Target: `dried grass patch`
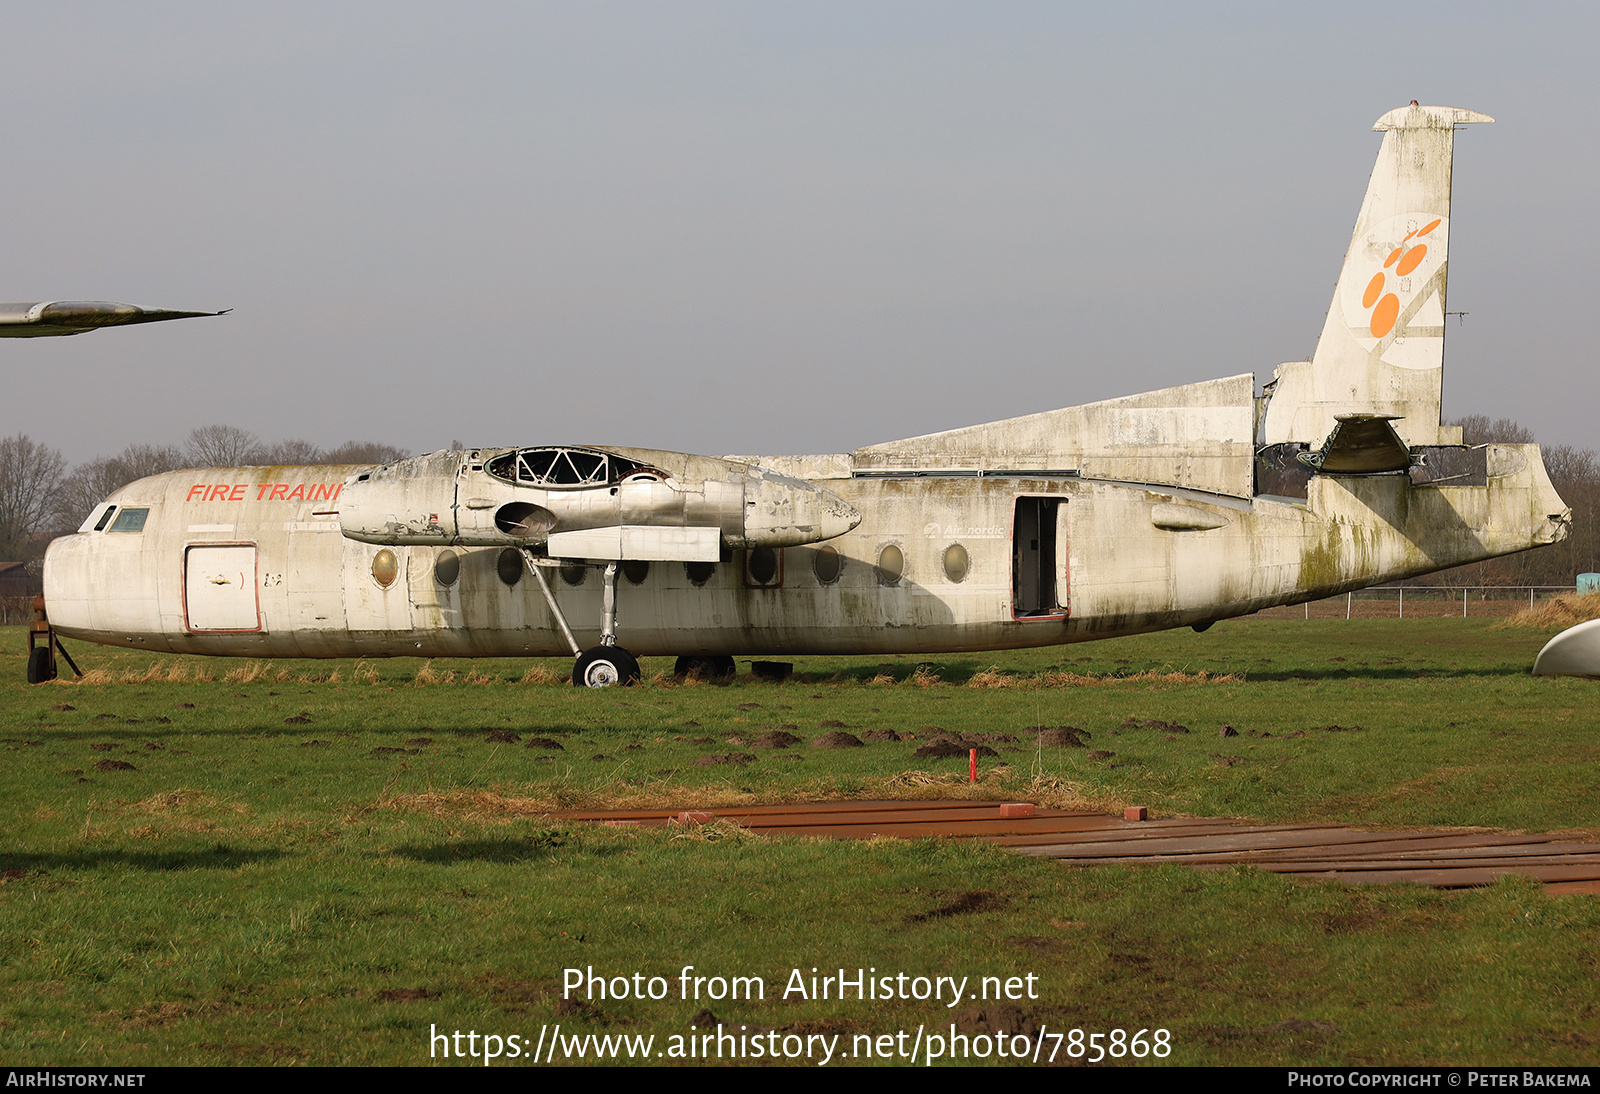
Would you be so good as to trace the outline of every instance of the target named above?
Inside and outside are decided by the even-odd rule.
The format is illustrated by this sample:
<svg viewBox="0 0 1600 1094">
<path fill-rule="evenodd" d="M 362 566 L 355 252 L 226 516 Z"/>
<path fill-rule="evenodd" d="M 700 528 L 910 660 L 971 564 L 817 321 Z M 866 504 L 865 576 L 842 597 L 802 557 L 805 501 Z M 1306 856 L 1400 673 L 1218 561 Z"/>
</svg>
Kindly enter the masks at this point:
<svg viewBox="0 0 1600 1094">
<path fill-rule="evenodd" d="M 142 800 L 125 804 L 125 809 L 154 815 L 165 814 L 188 807 L 216 807 L 219 803 L 215 798 L 201 791 L 187 788 L 180 788 L 155 794 Z M 248 808 L 243 806 L 236 806 L 236 811 Z"/>
<path fill-rule="evenodd" d="M 530 666 L 518 682 L 523 685 L 541 686 L 567 682 L 568 678 L 552 672 L 548 669 L 541 665 L 535 664 Z"/>
<path fill-rule="evenodd" d="M 1242 683 L 1245 679 L 1244 674 L 1234 673 L 1213 674 L 1204 670 L 1194 673 L 1178 671 L 1145 670 L 1129 674 L 1098 675 L 1059 671 L 1024 675 L 1003 673 L 996 665 L 972 675 L 966 686 L 973 688 L 1013 688 L 1022 689 L 1114 686 L 1123 684 L 1136 685 L 1165 684 L 1169 685 L 1226 684 Z"/>
<path fill-rule="evenodd" d="M 717 818 L 708 823 L 698 824 L 672 825 L 670 839 L 674 841 L 689 841 L 707 843 L 762 841 L 766 838 L 725 818 Z"/>
<path fill-rule="evenodd" d="M 215 677 L 200 664 L 193 662 L 153 663 L 144 670 L 128 670 L 90 669 L 77 678 L 60 677 L 54 683 L 67 686 L 159 683 L 214 683 Z"/>
<path fill-rule="evenodd" d="M 224 682 L 234 684 L 248 684 L 266 680 L 272 675 L 272 670 L 266 662 L 260 661 L 252 661 L 229 671 L 223 677 Z"/>
<path fill-rule="evenodd" d="M 954 799 L 977 801 L 1026 800 L 1042 807 L 1117 814 L 1128 803 L 1102 792 L 1091 792 L 1083 784 L 1055 775 L 1022 771 L 1002 765 L 980 773 L 979 783 L 969 783 L 967 772 L 931 772 L 920 770 L 907 770 L 870 783 L 856 797 L 872 799 L 915 800 Z"/>
<path fill-rule="evenodd" d="M 1581 595 L 1572 593 L 1562 595 L 1517 612 L 1495 625 L 1495 629 L 1536 629 L 1540 630 L 1565 629 L 1580 623 L 1600 618 L 1600 592 Z"/>
</svg>

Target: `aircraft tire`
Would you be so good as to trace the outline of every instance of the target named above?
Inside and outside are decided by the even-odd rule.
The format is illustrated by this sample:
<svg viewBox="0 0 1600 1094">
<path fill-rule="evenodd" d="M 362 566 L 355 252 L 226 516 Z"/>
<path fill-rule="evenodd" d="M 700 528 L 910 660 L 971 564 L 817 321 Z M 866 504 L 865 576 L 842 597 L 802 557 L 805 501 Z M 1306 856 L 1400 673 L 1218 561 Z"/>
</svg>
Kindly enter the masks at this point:
<svg viewBox="0 0 1600 1094">
<path fill-rule="evenodd" d="M 576 661 L 572 679 L 574 686 L 596 688 L 615 686 L 631 686 L 639 681 L 641 673 L 638 661 L 632 654 L 620 647 L 599 646 L 580 654 Z"/>
<path fill-rule="evenodd" d="M 50 656 L 50 650 L 48 646 L 36 646 L 30 651 L 27 667 L 27 680 L 29 684 L 43 683 L 55 678 Z"/>
<path fill-rule="evenodd" d="M 733 656 L 681 656 L 675 661 L 674 676 L 685 677 L 696 675 L 703 680 L 729 679 L 736 675 L 736 666 Z"/>
</svg>

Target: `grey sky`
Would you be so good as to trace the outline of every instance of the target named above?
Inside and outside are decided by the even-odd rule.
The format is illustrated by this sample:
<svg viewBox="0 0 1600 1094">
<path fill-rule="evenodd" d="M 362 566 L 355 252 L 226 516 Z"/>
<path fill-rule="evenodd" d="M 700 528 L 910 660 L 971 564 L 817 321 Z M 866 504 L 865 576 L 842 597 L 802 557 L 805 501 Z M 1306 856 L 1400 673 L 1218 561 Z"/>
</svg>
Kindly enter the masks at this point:
<svg viewBox="0 0 1600 1094">
<path fill-rule="evenodd" d="M 1600 384 L 1593 317 L 1598 9 L 1577 5 L 1295 5 L 829 4 L 64 4 L 10 6 L 0 44 L 0 90 L 8 117 L 0 299 L 105 298 L 162 307 L 238 309 L 228 316 L 56 339 L 0 341 L 0 435 L 24 431 L 79 460 L 135 442 L 172 442 L 214 420 L 329 445 L 356 436 L 412 447 L 594 440 L 696 451 L 824 451 L 1254 369 L 1258 376 L 1312 351 L 1379 141 L 1371 122 L 1412 99 L 1485 111 L 1499 121 L 1457 135 L 1449 308 L 1471 313 L 1448 331 L 1445 412 L 1515 416 L 1548 441 L 1595 446 Z"/>
</svg>

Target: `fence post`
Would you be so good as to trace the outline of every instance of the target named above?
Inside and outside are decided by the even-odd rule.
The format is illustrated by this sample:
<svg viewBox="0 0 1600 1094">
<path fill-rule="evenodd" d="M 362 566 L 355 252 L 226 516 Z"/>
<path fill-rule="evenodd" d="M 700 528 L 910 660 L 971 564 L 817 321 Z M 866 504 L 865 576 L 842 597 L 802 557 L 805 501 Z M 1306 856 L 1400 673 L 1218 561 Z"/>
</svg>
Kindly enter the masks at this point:
<svg viewBox="0 0 1600 1094">
<path fill-rule="evenodd" d="M 1463 605 L 1462 618 L 1467 618 L 1467 597 L 1468 591 L 1467 587 L 1463 587 Z"/>
<path fill-rule="evenodd" d="M 1403 620 L 1404 616 L 1404 588 L 1402 585 L 1399 589 L 1399 613 L 1398 618 Z"/>
<path fill-rule="evenodd" d="M 1347 621 L 1351 619 L 1351 608 L 1353 597 L 1353 592 L 1347 593 Z"/>
</svg>

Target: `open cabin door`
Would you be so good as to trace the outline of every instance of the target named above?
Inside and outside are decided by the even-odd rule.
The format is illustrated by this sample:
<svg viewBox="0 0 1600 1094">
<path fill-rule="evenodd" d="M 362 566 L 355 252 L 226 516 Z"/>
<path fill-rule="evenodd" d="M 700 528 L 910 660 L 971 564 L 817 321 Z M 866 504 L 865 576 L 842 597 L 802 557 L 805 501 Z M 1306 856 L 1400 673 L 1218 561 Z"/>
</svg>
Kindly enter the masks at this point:
<svg viewBox="0 0 1600 1094">
<path fill-rule="evenodd" d="M 1058 618 L 1065 615 L 1067 598 L 1065 557 L 1066 547 L 1064 528 L 1066 498 L 1023 496 L 1016 498 L 1013 525 L 1013 614 L 1016 619 Z"/>
<path fill-rule="evenodd" d="M 189 546 L 185 553 L 184 601 L 186 625 L 191 632 L 222 633 L 258 632 L 261 628 L 257 581 L 257 548 L 252 545 Z"/>
</svg>

